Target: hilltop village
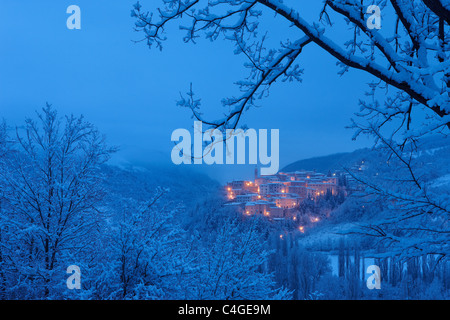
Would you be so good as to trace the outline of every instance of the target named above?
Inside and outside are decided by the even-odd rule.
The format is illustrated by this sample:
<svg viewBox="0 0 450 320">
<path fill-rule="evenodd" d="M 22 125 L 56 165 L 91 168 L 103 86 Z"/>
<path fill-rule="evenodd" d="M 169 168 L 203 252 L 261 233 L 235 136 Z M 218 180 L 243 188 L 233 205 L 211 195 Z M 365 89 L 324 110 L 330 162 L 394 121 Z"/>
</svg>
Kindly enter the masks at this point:
<svg viewBox="0 0 450 320">
<path fill-rule="evenodd" d="M 225 188 L 226 196 L 228 201 L 227 205 L 235 207 L 246 216 L 261 215 L 276 220 L 282 220 L 289 219 L 296 220 L 299 208 L 304 201 L 309 200 L 315 201 L 320 197 L 328 197 L 335 196 L 340 193 L 346 196 L 356 184 L 352 178 L 345 173 L 339 172 L 330 172 L 327 174 L 320 173 L 313 171 L 279 172 L 278 174 L 269 176 L 258 176 L 258 171 L 255 169 L 255 177 L 254 181 L 233 181 L 226 184 Z M 312 217 L 311 223 L 318 222 L 320 217 Z"/>
</svg>

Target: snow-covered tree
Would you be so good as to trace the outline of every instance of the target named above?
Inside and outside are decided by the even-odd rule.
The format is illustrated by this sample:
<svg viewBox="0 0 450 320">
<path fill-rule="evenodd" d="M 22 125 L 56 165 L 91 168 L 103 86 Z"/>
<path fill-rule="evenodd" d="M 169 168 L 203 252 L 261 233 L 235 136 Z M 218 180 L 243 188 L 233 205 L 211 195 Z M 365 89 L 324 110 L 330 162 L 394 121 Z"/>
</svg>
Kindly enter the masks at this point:
<svg viewBox="0 0 450 320">
<path fill-rule="evenodd" d="M 448 91 L 449 73 L 448 59 L 449 41 L 448 27 L 450 12 L 449 5 L 439 0 L 419 1 L 402 0 L 380 1 L 379 6 L 382 15 L 393 17 L 392 29 L 388 24 L 379 30 L 368 23 L 376 9 L 369 9 L 374 1 L 338 0 L 324 0 L 322 9 L 317 13 L 317 21 L 308 22 L 302 14 L 302 3 L 277 0 L 165 0 L 155 14 L 144 11 L 138 1 L 131 13 L 136 19 L 136 29 L 142 31 L 149 46 L 155 45 L 160 48 L 166 39 L 164 33 L 165 25 L 183 17 L 181 29 L 186 31 L 184 42 L 193 42 L 202 35 L 212 41 L 222 38 L 233 42 L 236 47 L 235 53 L 245 55 L 250 62 L 244 66 L 249 69 L 249 78 L 238 83 L 243 93 L 240 97 L 224 99 L 223 104 L 232 108 L 225 118 L 215 121 L 204 119 L 198 109 L 199 103 L 194 100 L 183 100 L 182 104 L 191 108 L 196 118 L 215 127 L 236 127 L 244 111 L 251 106 L 278 80 L 301 80 L 302 70 L 296 63 L 304 47 L 315 44 L 337 59 L 344 73 L 353 67 L 373 75 L 375 82 L 370 88 L 391 86 L 394 90 L 393 98 L 387 99 L 386 105 L 364 104 L 365 112 L 386 122 L 394 118 L 404 118 L 407 127 L 414 109 L 426 108 L 434 118 L 426 130 L 437 130 L 450 126 L 449 119 L 450 112 Z M 299 34 L 296 40 L 280 39 L 282 44 L 279 48 L 267 49 L 265 43 L 267 31 L 259 21 L 262 14 L 275 15 L 274 19 L 286 20 Z M 334 34 L 334 19 L 346 21 L 349 39 L 338 39 Z"/>
<path fill-rule="evenodd" d="M 270 253 L 258 227 L 259 222 L 255 219 L 244 224 L 236 220 L 226 219 L 214 234 L 207 237 L 204 245 L 198 253 L 198 270 L 195 275 L 195 279 L 190 286 L 191 290 L 186 295 L 186 299 L 228 300 L 267 299 L 288 299 L 292 296 L 288 290 L 277 287 L 273 275 L 264 270 Z"/>
<path fill-rule="evenodd" d="M 1 123 L 0 124 L 0 158 L 3 158 L 6 153 L 7 141 L 8 141 L 7 134 L 7 129 L 6 124 L 7 123 L 3 122 Z"/>
<path fill-rule="evenodd" d="M 90 250 L 92 243 L 90 237 L 96 229 L 101 218 L 98 205 L 102 195 L 100 168 L 114 150 L 106 146 L 104 139 L 95 128 L 81 117 L 70 116 L 60 119 L 55 109 L 48 105 L 38 115 L 37 121 L 27 118 L 24 127 L 16 128 L 16 135 L 8 152 L 1 162 L 0 175 L 1 182 L 2 208 L 0 218 L 2 269 L 8 282 L 6 289 L 12 298 L 49 298 L 58 296 L 58 291 L 65 289 L 66 272 L 67 266 L 79 264 Z"/>
<path fill-rule="evenodd" d="M 182 229 L 178 220 L 181 210 L 175 203 L 162 200 L 167 192 L 167 189 L 158 188 L 152 198 L 144 202 L 138 202 L 132 199 L 119 199 L 109 205 L 110 214 L 101 237 L 102 249 L 91 277 L 89 288 L 93 291 L 93 296 L 99 299 L 180 299 L 185 276 L 191 272 L 191 242 L 189 236 Z"/>
<path fill-rule="evenodd" d="M 3 255 L 4 250 L 2 245 L 4 236 L 2 235 L 5 231 L 2 223 L 0 220 L 0 299 L 4 299 L 7 298 L 6 291 L 6 286 L 7 282 L 6 275 L 4 269 L 4 264 L 5 266 Z M 0 163 L 2 162 L 7 152 L 7 135 L 6 124 L 3 122 L 0 126 Z M 3 191 L 0 183 L 0 215 L 2 215 L 3 210 Z"/>
</svg>

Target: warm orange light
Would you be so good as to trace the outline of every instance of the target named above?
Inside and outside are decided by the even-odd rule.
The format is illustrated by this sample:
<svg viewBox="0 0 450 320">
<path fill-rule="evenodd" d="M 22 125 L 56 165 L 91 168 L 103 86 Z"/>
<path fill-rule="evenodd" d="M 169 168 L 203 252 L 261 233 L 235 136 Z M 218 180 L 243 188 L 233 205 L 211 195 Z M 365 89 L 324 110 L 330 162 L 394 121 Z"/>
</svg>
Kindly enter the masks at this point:
<svg viewBox="0 0 450 320">
<path fill-rule="evenodd" d="M 304 233 L 304 226 L 300 226 L 299 229 L 300 232 Z"/>
</svg>

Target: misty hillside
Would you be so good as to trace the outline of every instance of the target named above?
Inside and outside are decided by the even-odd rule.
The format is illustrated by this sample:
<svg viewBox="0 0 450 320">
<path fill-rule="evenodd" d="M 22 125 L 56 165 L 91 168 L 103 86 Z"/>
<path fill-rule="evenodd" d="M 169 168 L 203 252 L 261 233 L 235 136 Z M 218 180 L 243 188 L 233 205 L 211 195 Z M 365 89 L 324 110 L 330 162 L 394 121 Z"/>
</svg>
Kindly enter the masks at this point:
<svg viewBox="0 0 450 320">
<path fill-rule="evenodd" d="M 281 172 L 290 172 L 304 170 L 316 170 L 317 172 L 321 172 L 326 173 L 330 170 L 338 170 L 344 167 L 348 167 L 357 161 L 365 157 L 370 151 L 370 149 L 360 149 L 350 153 L 338 153 L 325 156 L 317 157 L 310 158 L 297 161 L 288 165 L 281 169 Z"/>
<path fill-rule="evenodd" d="M 327 173 L 328 171 L 341 170 L 345 168 L 349 169 L 364 162 L 366 168 L 370 168 L 382 172 L 387 172 L 396 168 L 391 168 L 385 163 L 388 159 L 385 153 L 378 148 L 374 149 L 365 148 L 346 153 L 340 153 L 300 160 L 286 166 L 279 171 L 284 172 L 288 172 L 304 170 L 314 170 L 318 172 Z M 450 138 L 439 136 L 431 136 L 421 141 L 421 145 L 418 146 L 420 151 L 415 160 L 420 170 L 427 174 L 430 180 L 438 179 L 442 182 L 447 182 L 446 175 L 450 174 Z"/>
<path fill-rule="evenodd" d="M 357 226 L 370 225 L 377 225 L 391 218 L 393 207 L 379 199 L 372 203 L 371 197 L 361 197 L 360 193 L 348 196 L 343 203 L 332 211 L 329 218 L 324 220 L 314 228 L 308 229 L 306 233 L 302 235 L 301 243 L 311 250 L 323 250 L 337 253 L 339 249 L 337 245 L 345 233 L 346 241 L 354 241 L 360 246 L 365 248 L 365 253 L 368 257 L 375 252 L 371 247 L 377 247 L 367 238 L 360 238 L 353 232 L 360 231 Z M 343 167 L 350 168 L 361 167 L 361 161 L 364 161 L 364 169 L 355 174 L 379 185 L 393 183 L 403 176 L 398 174 L 401 167 L 392 159 L 388 164 L 386 154 L 380 150 L 361 149 L 353 152 L 337 154 L 297 161 L 285 167 L 281 171 L 314 170 L 327 173 L 328 170 L 338 170 Z M 435 196 L 442 204 L 449 200 L 450 192 L 450 139 L 439 136 L 434 136 L 423 140 L 419 146 L 419 151 L 413 160 L 415 172 L 431 193 L 435 192 Z"/>
<path fill-rule="evenodd" d="M 111 194 L 126 198 L 131 198 L 140 201 L 146 201 L 151 197 L 157 187 L 167 188 L 171 191 L 165 197 L 166 200 L 182 203 L 187 207 L 193 206 L 198 202 L 212 193 L 216 192 L 220 186 L 218 182 L 203 174 L 196 172 L 195 170 L 170 166 L 154 165 L 138 166 L 126 165 L 128 166 L 104 166 L 103 170 L 106 180 L 106 185 L 108 190 Z"/>
</svg>

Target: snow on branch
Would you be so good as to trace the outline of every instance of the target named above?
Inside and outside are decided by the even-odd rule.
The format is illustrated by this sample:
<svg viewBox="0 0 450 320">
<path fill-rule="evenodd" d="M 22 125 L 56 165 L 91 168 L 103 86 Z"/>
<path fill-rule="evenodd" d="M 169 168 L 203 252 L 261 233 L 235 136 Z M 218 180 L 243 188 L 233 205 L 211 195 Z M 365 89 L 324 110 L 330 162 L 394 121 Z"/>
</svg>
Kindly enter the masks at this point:
<svg viewBox="0 0 450 320">
<path fill-rule="evenodd" d="M 379 88 L 394 87 L 395 105 L 380 109 L 381 104 L 372 104 L 372 111 L 384 114 L 386 110 L 394 116 L 407 116 L 410 121 L 413 110 L 423 108 L 436 115 L 435 121 L 440 121 L 450 114 L 449 97 L 450 76 L 448 60 L 449 42 L 448 8 L 438 1 L 410 1 L 400 0 L 380 1 L 380 8 L 396 17 L 395 30 L 379 30 L 369 28 L 367 22 L 368 14 L 367 9 L 373 1 L 337 0 L 326 0 L 316 22 L 309 23 L 301 16 L 302 4 L 288 5 L 279 0 L 163 0 L 164 6 L 156 11 L 157 19 L 153 13 L 143 11 L 138 1 L 131 13 L 136 19 L 136 30 L 142 32 L 149 46 L 156 45 L 160 50 L 165 39 L 164 30 L 168 23 L 182 18 L 181 30 L 185 31 L 184 42 L 194 42 L 201 36 L 214 41 L 220 38 L 233 42 L 236 47 L 235 54 L 244 54 L 249 62 L 244 65 L 249 71 L 249 78 L 236 82 L 242 92 L 242 96 L 223 99 L 222 104 L 229 109 L 223 118 L 211 121 L 203 118 L 198 108 L 192 108 L 194 117 L 214 127 L 236 127 L 247 109 L 255 105 L 255 101 L 266 96 L 271 85 L 281 77 L 283 81 L 300 80 L 302 70 L 295 62 L 304 46 L 309 43 L 314 43 L 337 59 L 343 69 L 342 74 L 352 68 L 367 72 L 379 81 Z M 261 31 L 260 17 L 269 10 L 277 15 L 273 18 L 287 21 L 305 35 L 294 41 L 281 40 L 279 49 L 266 49 L 265 39 L 270 30 Z M 333 19 L 345 20 L 353 32 L 350 40 L 344 43 L 332 33 Z M 183 98 L 180 105 L 189 106 Z M 450 127 L 448 120 L 444 125 Z"/>
</svg>

